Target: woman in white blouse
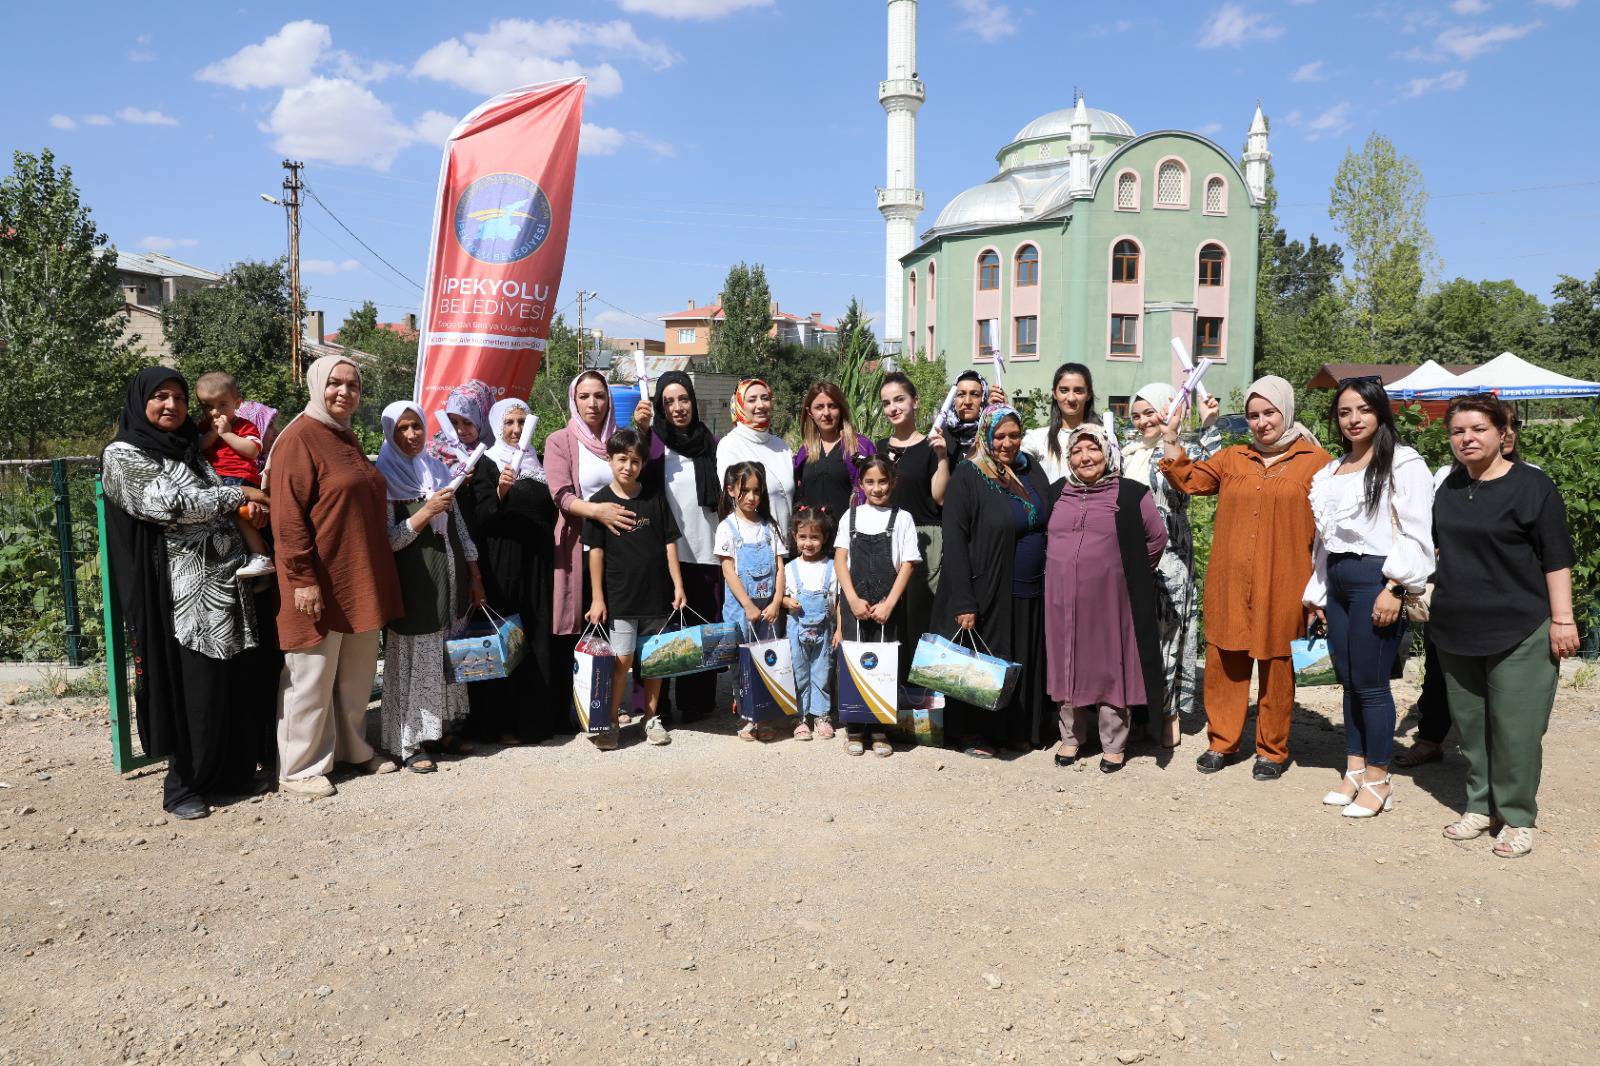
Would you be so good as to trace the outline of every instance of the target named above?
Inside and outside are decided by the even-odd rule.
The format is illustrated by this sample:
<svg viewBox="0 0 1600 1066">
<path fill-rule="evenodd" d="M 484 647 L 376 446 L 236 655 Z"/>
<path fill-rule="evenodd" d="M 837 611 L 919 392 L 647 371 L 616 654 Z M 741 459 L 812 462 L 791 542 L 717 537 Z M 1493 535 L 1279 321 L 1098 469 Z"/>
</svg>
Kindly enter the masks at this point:
<svg viewBox="0 0 1600 1066">
<path fill-rule="evenodd" d="M 744 378 L 738 384 L 729 403 L 734 428 L 717 444 L 716 459 L 717 478 L 720 482 L 730 467 L 741 462 L 756 462 L 766 469 L 766 487 L 773 520 L 783 538 L 789 537 L 789 523 L 795 496 L 794 454 L 782 438 L 770 432 L 774 401 L 772 390 L 765 381 L 757 378 Z"/>
<path fill-rule="evenodd" d="M 1332 405 L 1332 419 L 1341 436 L 1346 452 L 1314 475 L 1309 494 L 1317 531 L 1313 571 L 1303 595 L 1309 623 L 1324 623 L 1333 664 L 1342 685 L 1348 764 L 1340 787 L 1324 795 L 1323 804 L 1342 807 L 1345 817 L 1371 817 L 1392 807 L 1392 787 L 1388 769 L 1396 716 L 1389 673 L 1401 642 L 1409 637 L 1402 609 L 1405 593 L 1422 589 L 1435 568 L 1432 535 L 1432 476 L 1417 451 L 1399 443 L 1392 408 L 1378 377 L 1341 380 Z"/>
</svg>

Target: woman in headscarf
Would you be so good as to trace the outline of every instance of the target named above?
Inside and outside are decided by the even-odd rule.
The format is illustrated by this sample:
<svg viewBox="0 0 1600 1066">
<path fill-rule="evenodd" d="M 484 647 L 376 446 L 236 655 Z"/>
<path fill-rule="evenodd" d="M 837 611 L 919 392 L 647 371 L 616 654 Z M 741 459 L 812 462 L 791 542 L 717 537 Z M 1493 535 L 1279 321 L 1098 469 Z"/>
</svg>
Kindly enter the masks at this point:
<svg viewBox="0 0 1600 1066">
<path fill-rule="evenodd" d="M 713 552 L 721 490 L 717 472 L 718 439 L 701 419 L 694 385 L 688 374 L 674 370 L 662 374 L 655 382 L 652 457 L 645 471 L 645 480 L 664 493 L 681 534 L 677 548 L 688 609 L 701 620 L 716 620 L 721 610 L 723 587 L 720 563 Z M 675 710 L 679 722 L 701 718 L 715 706 L 717 674 L 701 673 L 679 677 L 663 688 L 663 706 Z"/>
<path fill-rule="evenodd" d="M 1080 363 L 1068 362 L 1057 367 L 1052 379 L 1050 415 L 1047 426 L 1031 429 L 1024 436 L 1023 449 L 1030 457 L 1041 464 L 1052 484 L 1066 476 L 1068 466 L 1066 444 L 1067 436 L 1084 423 L 1098 421 L 1092 375 L 1088 367 Z"/>
<path fill-rule="evenodd" d="M 719 484 L 730 467 L 741 462 L 756 462 L 766 469 L 766 487 L 773 521 L 783 536 L 787 537 L 796 494 L 794 454 L 782 439 L 769 432 L 774 401 L 772 391 L 766 382 L 757 378 L 745 378 L 737 384 L 730 405 L 734 427 L 717 445 L 717 476 Z"/>
<path fill-rule="evenodd" d="M 1162 705 L 1166 682 L 1159 647 L 1154 569 L 1167 544 L 1166 526 L 1146 485 L 1118 475 L 1119 451 L 1100 423 L 1085 422 L 1069 432 L 1065 445 L 1066 474 L 1051 512 L 1045 583 L 1045 621 L 1048 695 L 1059 704 L 1060 745 L 1054 758 L 1058 767 L 1072 764 L 1097 722 L 1102 754 L 1100 769 L 1108 774 L 1123 768 L 1133 705 Z"/>
<path fill-rule="evenodd" d="M 1246 392 L 1246 417 L 1252 438 L 1248 444 L 1226 447 L 1212 458 L 1195 461 L 1176 440 L 1177 418 L 1173 417 L 1160 466 L 1172 486 L 1189 495 L 1219 496 L 1204 595 L 1205 634 L 1208 642 L 1204 689 L 1210 747 L 1196 761 L 1202 774 L 1221 770 L 1238 749 L 1246 717 L 1252 669 L 1259 670 L 1255 780 L 1276 780 L 1287 766 L 1294 697 L 1294 672 L 1290 643 L 1307 629 L 1300 596 L 1313 569 L 1314 520 L 1308 495 L 1312 477 L 1332 459 L 1307 428 L 1295 420 L 1293 387 L 1281 377 L 1267 375 L 1253 383 Z"/>
<path fill-rule="evenodd" d="M 135 701 L 139 738 L 146 755 L 168 758 L 162 806 L 177 819 L 197 819 L 209 814 L 208 795 L 256 792 L 252 779 L 259 755 L 260 726 L 245 712 L 234 660 L 258 643 L 254 601 L 235 576 L 247 555 L 232 519 L 246 504 L 265 505 L 268 497 L 250 486 L 226 487 L 199 455 L 199 430 L 188 415 L 188 386 L 167 367 L 141 370 L 129 383 L 117 434 L 102 456 L 108 550 L 136 668 Z"/>
<path fill-rule="evenodd" d="M 465 615 L 469 604 L 480 605 L 485 601 L 475 546 L 453 496 L 450 471 L 423 451 L 427 434 L 422 407 L 408 400 L 388 404 L 381 417 L 384 439 L 376 464 L 386 483 L 390 510 L 388 536 L 398 571 L 404 614 L 388 623 L 380 730 L 384 747 L 398 755 L 409 770 L 427 774 L 437 769 L 432 752 L 452 725 L 465 718 L 468 707 L 466 687 L 447 678 L 445 643 L 448 630 Z"/>
<path fill-rule="evenodd" d="M 556 514 L 545 471 L 531 443 L 536 420 L 525 402 L 509 397 L 495 404 L 488 417 L 497 439 L 459 491 L 458 499 L 478 548 L 481 573 L 489 606 L 502 617 L 521 616 L 525 638 L 525 656 L 508 678 L 476 682 L 467 686 L 471 706 L 470 733 L 487 739 L 530 744 L 571 732 L 567 675 L 557 677 L 552 665 L 552 591 Z"/>
<path fill-rule="evenodd" d="M 968 369 L 959 374 L 954 384 L 955 391 L 950 410 L 939 432 L 946 442 L 946 460 L 952 469 L 964 459 L 972 456 L 977 448 L 978 424 L 986 404 L 1005 405 L 1009 403 L 1002 385 L 989 386 L 977 371 Z"/>
<path fill-rule="evenodd" d="M 1155 584 L 1157 620 L 1164 669 L 1166 698 L 1163 705 L 1149 708 L 1150 735 L 1165 747 L 1175 747 L 1181 739 L 1180 717 L 1190 717 L 1196 712 L 1196 647 L 1199 607 L 1194 569 L 1194 548 L 1189 513 L 1189 496 L 1178 489 L 1162 475 L 1159 465 L 1164 440 L 1168 435 L 1194 463 L 1210 458 L 1221 448 L 1221 434 L 1216 425 L 1219 403 L 1213 396 L 1200 403 L 1202 417 L 1200 434 L 1181 436 L 1179 425 L 1168 429 L 1167 423 L 1181 411 L 1174 409 L 1179 390 L 1163 381 L 1147 385 L 1135 394 L 1128 412 L 1138 436 L 1135 441 L 1122 445 L 1122 478 L 1146 485 L 1166 524 L 1167 544 L 1158 566 Z"/>
<path fill-rule="evenodd" d="M 805 507 L 827 513 L 837 527 L 850 507 L 864 500 L 859 491 L 859 470 L 864 461 L 875 454 L 873 442 L 857 433 L 852 423 L 848 401 L 838 385 L 829 381 L 818 381 L 809 388 L 802 412 L 802 446 L 794 457 L 795 499 L 796 507 Z"/>
<path fill-rule="evenodd" d="M 336 792 L 327 775 L 338 761 L 370 773 L 393 772 L 397 764 L 375 751 L 364 736 L 366 710 L 376 669 L 381 628 L 404 612 L 395 560 L 389 539 L 389 502 L 385 478 L 366 457 L 350 426 L 362 392 L 359 366 L 344 354 L 320 357 L 307 369 L 308 406 L 281 433 L 267 469 L 281 600 L 277 631 L 287 658 L 277 694 L 280 788 L 309 797 L 328 797 Z"/>
<path fill-rule="evenodd" d="M 444 409 L 435 413 L 439 429 L 428 443 L 427 454 L 443 464 L 453 477 L 465 472 L 466 462 L 479 443 L 488 444 L 493 438 L 488 413 L 494 397 L 493 390 L 484 382 L 474 379 L 449 390 Z"/>
<path fill-rule="evenodd" d="M 956 746 L 977 757 L 991 758 L 1000 747 L 1018 753 L 1044 744 L 1046 709 L 1042 602 L 1051 493 L 1043 471 L 1020 450 L 1023 432 L 1019 413 L 1007 405 L 990 405 L 980 416 L 974 456 L 959 463 L 947 488 L 942 516 L 943 572 L 933 614 L 935 632 L 953 636 L 958 628 L 974 632 L 979 649 L 1022 665 L 1022 674 L 1009 702 L 992 712 L 951 700 L 946 709 L 946 730 Z"/>
<path fill-rule="evenodd" d="M 590 597 L 586 590 L 587 570 L 581 538 L 584 520 L 597 520 L 618 534 L 633 530 L 636 520 L 630 511 L 616 503 L 590 503 L 590 498 L 613 479 L 605 447 L 617 427 L 605 378 L 596 371 L 584 371 L 569 385 L 569 418 L 566 426 L 550 435 L 545 444 L 549 488 L 558 512 L 555 527 L 554 634 L 577 635 L 583 627 L 583 614 Z M 650 404 L 641 402 L 634 416 L 642 432 L 648 431 L 651 419 Z"/>
</svg>

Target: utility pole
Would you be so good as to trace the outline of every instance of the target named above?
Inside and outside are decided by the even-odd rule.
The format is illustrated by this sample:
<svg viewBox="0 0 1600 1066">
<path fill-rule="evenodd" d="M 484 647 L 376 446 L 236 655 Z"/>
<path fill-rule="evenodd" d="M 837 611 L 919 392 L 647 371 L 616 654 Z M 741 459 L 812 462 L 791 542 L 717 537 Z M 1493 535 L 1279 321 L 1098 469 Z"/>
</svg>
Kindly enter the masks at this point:
<svg viewBox="0 0 1600 1066">
<path fill-rule="evenodd" d="M 299 174 L 304 166 L 303 162 L 284 159 L 281 165 L 288 172 L 283 182 L 284 197 L 283 202 L 286 209 L 288 224 L 289 262 L 291 298 L 291 367 L 293 383 L 299 384 L 303 378 L 301 349 L 302 323 L 299 240 L 300 232 L 300 192 L 303 187 Z"/>
<path fill-rule="evenodd" d="M 577 342 L 578 348 L 579 370 L 580 374 L 586 368 L 585 357 L 586 340 L 584 322 L 585 302 L 596 298 L 598 294 L 592 291 L 586 292 L 580 288 L 576 296 L 578 311 Z"/>
</svg>

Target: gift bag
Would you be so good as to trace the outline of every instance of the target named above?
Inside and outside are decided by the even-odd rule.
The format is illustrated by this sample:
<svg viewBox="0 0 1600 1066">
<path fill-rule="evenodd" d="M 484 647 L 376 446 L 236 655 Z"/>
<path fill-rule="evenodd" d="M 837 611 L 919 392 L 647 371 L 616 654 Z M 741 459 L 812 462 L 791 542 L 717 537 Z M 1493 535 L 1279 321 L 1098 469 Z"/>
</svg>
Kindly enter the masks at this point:
<svg viewBox="0 0 1600 1066">
<path fill-rule="evenodd" d="M 1338 683 L 1329 648 L 1326 638 L 1302 638 L 1291 641 L 1291 648 L 1296 687 L 1326 686 Z"/>
<path fill-rule="evenodd" d="M 485 604 L 476 610 L 477 618 L 470 611 L 461 635 L 446 640 L 445 647 L 449 676 L 456 684 L 505 678 L 517 667 L 526 652 L 525 632 L 519 614 L 504 619 Z"/>
<path fill-rule="evenodd" d="M 894 726 L 897 722 L 899 644 L 895 642 L 874 642 L 842 640 L 838 646 L 836 656 L 837 667 L 836 688 L 840 722 L 876 726 Z"/>
<path fill-rule="evenodd" d="M 994 710 L 1008 702 L 1020 676 L 1021 665 L 978 650 L 976 645 L 982 641 L 973 630 L 957 630 L 956 641 L 931 633 L 924 634 L 917 645 L 908 679 L 912 684 L 935 690 L 947 696 L 986 710 Z M 962 633 L 972 646 L 956 642 L 963 639 Z"/>
<path fill-rule="evenodd" d="M 610 712 L 615 658 L 604 631 L 590 624 L 582 635 L 574 653 L 573 706 L 580 731 L 592 734 L 609 731 L 614 725 Z"/>
<path fill-rule="evenodd" d="M 641 675 L 646 678 L 669 678 L 722 669 L 737 663 L 742 628 L 735 623 L 707 622 L 702 618 L 699 624 L 686 625 L 687 614 L 680 610 L 669 617 L 667 624 L 671 628 L 676 620 L 677 626 L 644 640 L 639 653 Z"/>
<path fill-rule="evenodd" d="M 754 640 L 755 634 L 752 629 L 749 633 L 752 640 L 739 646 L 739 671 L 738 698 L 740 715 L 748 721 L 759 722 L 793 716 L 799 711 L 790 642 L 784 637 L 764 641 Z"/>
<path fill-rule="evenodd" d="M 944 747 L 944 708 L 902 707 L 897 710 L 897 721 L 892 736 L 900 741 L 925 746 Z"/>
</svg>

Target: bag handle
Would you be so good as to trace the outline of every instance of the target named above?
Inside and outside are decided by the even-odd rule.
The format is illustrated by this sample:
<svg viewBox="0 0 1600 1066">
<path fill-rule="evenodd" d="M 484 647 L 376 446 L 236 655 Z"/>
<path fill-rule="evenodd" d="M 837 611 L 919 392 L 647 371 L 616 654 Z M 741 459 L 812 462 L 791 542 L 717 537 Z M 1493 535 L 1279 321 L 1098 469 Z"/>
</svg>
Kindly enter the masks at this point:
<svg viewBox="0 0 1600 1066">
<path fill-rule="evenodd" d="M 970 648 L 976 652 L 980 650 L 979 644 L 983 653 L 993 656 L 994 654 L 975 627 L 968 629 L 957 626 L 955 635 L 951 638 L 953 643 L 961 644 L 961 634 L 967 634 Z"/>
<path fill-rule="evenodd" d="M 744 631 L 750 638 L 752 642 L 760 642 L 761 638 L 759 632 L 756 627 L 756 623 L 752 623 L 747 618 L 743 623 Z M 771 633 L 770 639 L 777 640 L 777 629 L 775 621 L 766 623 Z"/>
<path fill-rule="evenodd" d="M 609 632 L 605 627 L 595 623 L 588 623 L 580 635 L 580 641 L 588 636 L 591 631 L 595 631 L 605 642 L 609 644 Z"/>
</svg>

